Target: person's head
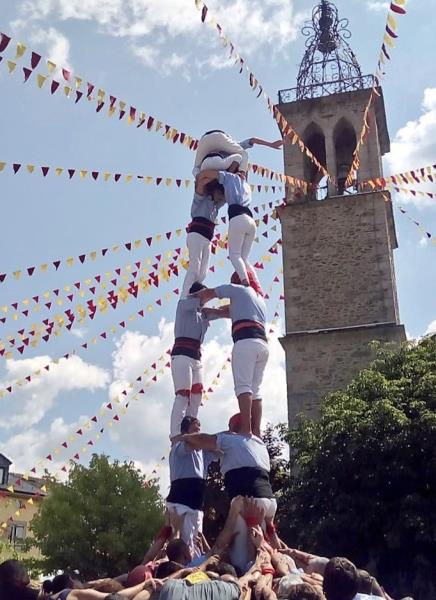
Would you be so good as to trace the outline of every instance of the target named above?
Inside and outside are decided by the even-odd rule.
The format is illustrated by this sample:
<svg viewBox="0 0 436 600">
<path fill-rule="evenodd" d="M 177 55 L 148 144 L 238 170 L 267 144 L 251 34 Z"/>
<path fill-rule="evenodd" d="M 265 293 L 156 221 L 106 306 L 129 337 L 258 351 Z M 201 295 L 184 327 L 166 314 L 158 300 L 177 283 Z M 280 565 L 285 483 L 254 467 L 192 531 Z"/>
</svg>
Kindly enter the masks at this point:
<svg viewBox="0 0 436 600">
<path fill-rule="evenodd" d="M 315 587 L 307 583 L 302 583 L 298 584 L 289 586 L 289 591 L 286 597 L 289 600 L 324 600 L 323 595 L 321 591 Z"/>
<path fill-rule="evenodd" d="M 358 568 L 358 592 L 362 594 L 372 595 L 376 596 L 383 597 L 383 592 L 380 586 L 375 578 L 370 575 L 367 571 Z"/>
<path fill-rule="evenodd" d="M 183 568 L 183 564 L 170 560 L 160 563 L 156 570 L 155 575 L 156 579 L 163 579 L 177 572 Z"/>
<path fill-rule="evenodd" d="M 67 573 L 63 573 L 54 577 L 52 581 L 52 593 L 54 594 L 59 592 L 65 589 L 80 589 L 83 587 L 81 583 L 77 580 L 76 580 Z"/>
<path fill-rule="evenodd" d="M 206 184 L 205 191 L 206 195 L 211 196 L 214 202 L 217 203 L 221 202 L 225 199 L 224 190 L 224 186 L 217 181 L 218 180 L 213 180 Z"/>
<path fill-rule="evenodd" d="M 220 561 L 216 564 L 210 566 L 210 569 L 208 566 L 208 571 L 210 571 L 214 573 L 216 573 L 220 576 L 226 575 L 230 575 L 236 578 L 237 578 L 237 574 L 235 568 L 229 563 Z"/>
<path fill-rule="evenodd" d="M 230 431 L 234 433 L 239 433 L 241 429 L 242 423 L 241 413 L 235 413 L 229 420 L 228 425 L 229 431 Z"/>
<path fill-rule="evenodd" d="M 250 287 L 258 294 L 263 297 L 263 292 L 259 282 L 257 278 L 251 270 L 247 269 L 248 278 Z M 241 280 L 238 273 L 234 272 L 231 277 L 230 282 L 236 285 L 241 285 Z"/>
<path fill-rule="evenodd" d="M 205 286 L 199 282 L 194 282 L 190 288 L 189 290 L 189 294 L 193 294 L 202 290 L 206 289 L 206 286 Z M 204 302 L 200 300 L 200 304 L 201 306 L 205 303 Z"/>
<path fill-rule="evenodd" d="M 9 559 L 0 564 L 0 584 L 4 584 L 11 587 L 18 588 L 23 588 L 28 586 L 30 582 L 30 578 L 23 564 L 14 559 Z"/>
<path fill-rule="evenodd" d="M 189 416 L 185 416 L 182 420 L 180 428 L 181 435 L 182 434 L 198 433 L 200 430 L 200 421 L 195 417 Z"/>
<path fill-rule="evenodd" d="M 167 556 L 170 561 L 173 561 L 182 565 L 186 565 L 188 563 L 192 560 L 191 552 L 188 545 L 181 539 L 172 539 L 168 544 L 166 550 Z"/>
<path fill-rule="evenodd" d="M 352 600 L 357 593 L 358 589 L 358 574 L 355 565 L 350 561 L 343 557 L 335 557 L 329 560 L 325 568 L 323 584 L 323 589 L 327 600 Z"/>
</svg>

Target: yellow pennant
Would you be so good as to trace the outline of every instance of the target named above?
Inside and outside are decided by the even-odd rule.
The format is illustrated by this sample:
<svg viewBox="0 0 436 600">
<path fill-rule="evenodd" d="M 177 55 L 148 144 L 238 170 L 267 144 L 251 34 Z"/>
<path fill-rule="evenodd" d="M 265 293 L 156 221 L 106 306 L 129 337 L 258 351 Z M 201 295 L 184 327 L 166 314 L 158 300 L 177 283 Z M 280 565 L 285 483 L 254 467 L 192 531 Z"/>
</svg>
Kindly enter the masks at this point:
<svg viewBox="0 0 436 600">
<path fill-rule="evenodd" d="M 37 84 L 40 89 L 41 89 L 47 78 L 48 77 L 40 74 L 37 74 Z"/>
<path fill-rule="evenodd" d="M 73 267 L 74 262 L 74 258 L 72 257 L 68 257 L 66 261 L 67 265 L 71 267 L 72 265 Z"/>
<path fill-rule="evenodd" d="M 55 173 L 58 177 L 59 176 L 62 174 L 63 170 L 64 169 L 59 167 L 55 169 Z"/>
<path fill-rule="evenodd" d="M 6 163 L 4 162 L 0 162 L 0 172 L 3 171 L 6 165 Z"/>
<path fill-rule="evenodd" d="M 67 98 L 70 96 L 72 89 L 72 88 L 68 86 L 64 86 L 64 93 Z"/>
<path fill-rule="evenodd" d="M 80 175 L 81 179 L 85 179 L 88 173 L 88 171 L 86 170 L 80 170 Z"/>
<path fill-rule="evenodd" d="M 130 183 L 132 181 L 133 175 L 129 174 L 125 176 L 125 179 L 126 183 Z"/>
<path fill-rule="evenodd" d="M 48 71 L 50 75 L 53 74 L 53 73 L 56 68 L 56 64 L 53 62 L 49 60 L 47 60 L 47 65 Z"/>
<path fill-rule="evenodd" d="M 8 60 L 7 63 L 10 75 L 13 71 L 14 71 L 16 67 L 16 63 L 10 60 Z"/>
<path fill-rule="evenodd" d="M 105 172 L 104 175 L 104 180 L 106 183 L 111 176 L 111 173 L 109 172 Z"/>
<path fill-rule="evenodd" d="M 22 57 L 24 54 L 26 50 L 26 46 L 20 42 L 17 45 L 15 59 L 16 60 Z"/>
<path fill-rule="evenodd" d="M 83 81 L 81 77 L 75 76 L 75 85 L 76 89 L 78 89 L 80 88 Z"/>
</svg>

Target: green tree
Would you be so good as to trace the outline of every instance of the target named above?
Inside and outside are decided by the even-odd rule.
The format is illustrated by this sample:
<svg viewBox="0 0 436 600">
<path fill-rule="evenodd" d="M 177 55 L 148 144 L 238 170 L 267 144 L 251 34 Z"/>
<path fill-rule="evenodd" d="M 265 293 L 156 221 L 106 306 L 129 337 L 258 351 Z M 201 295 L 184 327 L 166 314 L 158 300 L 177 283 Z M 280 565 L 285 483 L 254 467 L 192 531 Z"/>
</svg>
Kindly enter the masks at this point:
<svg viewBox="0 0 436 600">
<path fill-rule="evenodd" d="M 436 571 L 433 566 L 436 555 L 436 335 L 415 344 L 405 344 L 399 349 L 378 346 L 376 361 L 357 376 L 344 392 L 334 392 L 326 400 L 318 423 L 302 418 L 296 429 L 286 435 L 291 447 L 291 477 L 283 489 L 280 516 L 281 529 L 289 543 L 326 556 L 345 555 L 377 576 L 393 597 L 401 597 L 412 593 L 416 600 L 425 600 L 436 597 Z"/>
<path fill-rule="evenodd" d="M 109 462 L 108 456 L 93 454 L 89 467 L 78 465 L 73 467 L 65 484 L 55 483 L 50 486 L 48 496 L 42 504 L 40 512 L 32 521 L 32 528 L 37 545 L 45 557 L 42 565 L 48 573 L 58 569 L 69 570 L 78 570 L 82 579 L 88 579 L 123 573 L 140 562 L 155 532 L 163 524 L 163 506 L 156 482 L 146 485 L 144 476 L 130 463 Z"/>
</svg>

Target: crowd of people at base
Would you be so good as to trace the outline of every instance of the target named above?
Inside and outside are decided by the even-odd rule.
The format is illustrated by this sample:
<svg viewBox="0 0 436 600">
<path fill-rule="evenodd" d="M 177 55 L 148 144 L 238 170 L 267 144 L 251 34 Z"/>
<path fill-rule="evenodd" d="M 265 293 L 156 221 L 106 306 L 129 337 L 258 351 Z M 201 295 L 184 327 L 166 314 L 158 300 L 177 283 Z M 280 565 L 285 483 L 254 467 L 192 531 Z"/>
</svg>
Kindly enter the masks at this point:
<svg viewBox="0 0 436 600">
<path fill-rule="evenodd" d="M 175 340 L 171 355 L 171 364 L 175 395 L 170 421 L 170 491 L 166 501 L 166 526 L 159 532 L 140 565 L 127 574 L 86 583 L 64 574 L 44 582 L 41 590 L 30 589 L 27 573 L 17 561 L 7 561 L 0 565 L 0 600 L 28 600 L 38 598 L 54 600 L 220 600 L 273 600 L 277 598 L 293 600 L 392 600 L 368 572 L 358 570 L 348 559 L 337 557 L 329 559 L 287 547 L 278 535 L 274 522 L 277 505 L 270 483 L 270 461 L 267 449 L 261 437 L 262 403 L 260 389 L 269 354 L 265 329 L 266 308 L 261 287 L 249 261 L 249 255 L 256 233 L 256 226 L 250 208 L 251 192 L 246 180 L 248 161 L 246 149 L 256 143 L 279 149 L 283 141 L 271 143 L 254 138 L 238 144 L 223 132 L 215 130 L 205 134 L 199 142 L 194 170 L 196 182 L 187 237 L 189 264 L 175 318 Z M 239 412 L 230 418 L 227 430 L 214 434 L 201 433 L 198 415 L 203 388 L 202 381 L 201 346 L 210 322 L 218 318 L 230 318 L 232 325 L 232 371 Z M 231 502 L 225 525 L 211 549 L 202 532 L 204 503 L 208 466 L 213 461 L 219 461 L 226 491 Z M 235 271 L 229 284 L 208 288 L 204 285 L 218 211 L 227 202 L 229 223 L 228 242 L 229 257 Z M 215 308 L 204 306 L 214 298 L 229 299 L 229 304 Z"/>
<path fill-rule="evenodd" d="M 76 575 L 60 574 L 43 582 L 40 589 L 29 586 L 29 576 L 21 563 L 15 560 L 8 560 L 0 564 L 0 600 L 228 600 L 393 600 L 374 578 L 367 571 L 358 569 L 352 562 L 343 557 L 325 558 L 287 547 L 275 532 L 269 535 L 264 533 L 260 525 L 265 515 L 251 499 L 238 496 L 233 500 L 226 523 L 212 548 L 208 546 L 204 536 L 199 535 L 198 544 L 204 553 L 201 557 L 194 557 L 187 545 L 170 525 L 163 527 L 149 548 L 142 563 L 126 574 L 83 583 Z M 231 549 L 235 539 L 234 527 L 237 516 L 242 514 L 248 528 L 247 549 L 250 559 L 243 571 L 230 562 Z"/>
</svg>

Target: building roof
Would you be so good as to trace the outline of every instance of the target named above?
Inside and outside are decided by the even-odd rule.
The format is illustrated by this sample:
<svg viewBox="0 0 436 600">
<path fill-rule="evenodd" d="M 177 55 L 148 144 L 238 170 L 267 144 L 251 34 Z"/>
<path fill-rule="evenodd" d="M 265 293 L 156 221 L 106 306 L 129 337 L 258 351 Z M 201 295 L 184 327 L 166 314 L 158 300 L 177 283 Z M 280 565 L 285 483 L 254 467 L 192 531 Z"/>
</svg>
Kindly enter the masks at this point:
<svg viewBox="0 0 436 600">
<path fill-rule="evenodd" d="M 0 492 L 4 492 L 11 493 L 8 487 L 12 486 L 15 494 L 20 494 L 28 496 L 46 496 L 46 493 L 40 489 L 44 484 L 44 480 L 37 478 L 29 477 L 26 481 L 21 474 L 9 473 L 7 484 L 0 485 Z"/>
</svg>

